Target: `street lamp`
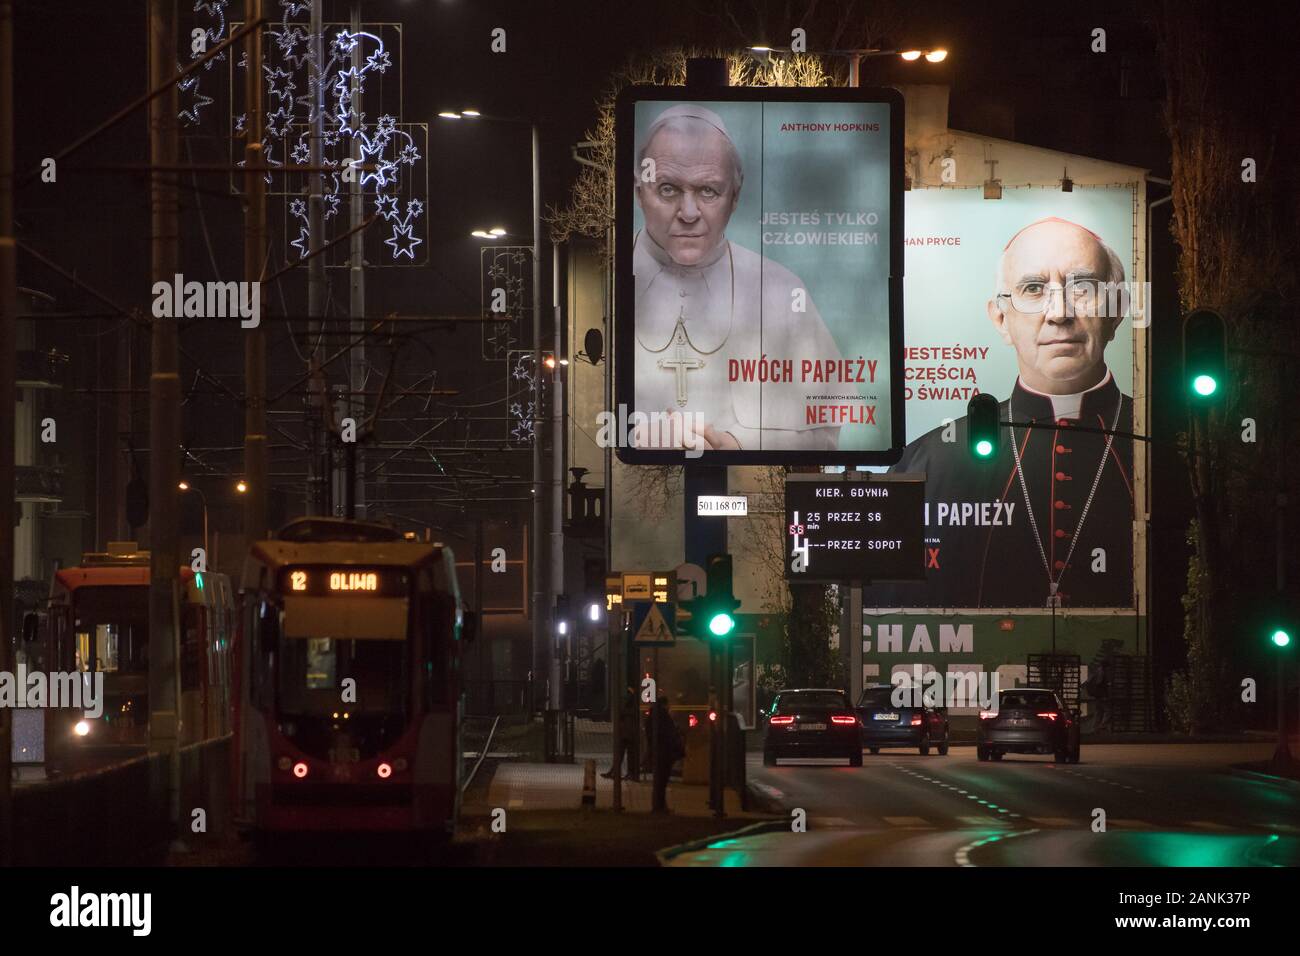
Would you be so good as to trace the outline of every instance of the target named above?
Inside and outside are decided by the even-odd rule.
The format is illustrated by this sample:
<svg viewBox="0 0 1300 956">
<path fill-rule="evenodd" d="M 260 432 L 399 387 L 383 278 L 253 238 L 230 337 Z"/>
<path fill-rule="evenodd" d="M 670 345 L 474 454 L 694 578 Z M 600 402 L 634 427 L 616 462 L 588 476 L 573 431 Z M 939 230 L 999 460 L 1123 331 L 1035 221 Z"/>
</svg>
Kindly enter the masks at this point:
<svg viewBox="0 0 1300 956">
<path fill-rule="evenodd" d="M 930 63 L 939 63 L 946 59 L 949 51 L 945 48 L 938 47 L 927 49 L 910 48 L 906 50 L 892 49 L 885 50 L 872 48 L 816 51 L 807 51 L 810 55 L 847 57 L 849 61 L 849 87 L 859 87 L 860 61 L 865 58 L 897 56 L 909 62 L 923 58 Z M 785 48 L 780 49 L 765 45 L 755 45 L 748 47 L 751 51 L 762 54 L 769 54 L 777 52 L 787 53 L 792 51 Z"/>
<path fill-rule="evenodd" d="M 248 485 L 242 478 L 236 482 L 235 488 L 238 493 L 243 494 L 248 491 Z"/>
<path fill-rule="evenodd" d="M 482 114 L 478 109 L 467 108 L 459 110 L 445 110 L 438 113 L 438 117 L 450 121 L 469 119 L 529 126 L 531 131 L 532 191 L 533 326 L 533 369 L 540 370 L 542 366 L 541 321 L 541 254 L 542 220 L 539 123 L 531 120 Z M 537 676 L 547 673 L 546 661 L 549 654 L 545 619 L 554 600 L 554 588 L 550 600 L 545 602 L 538 584 L 541 578 L 535 575 L 532 599 L 532 624 L 533 670 Z M 542 537 L 539 531 L 543 523 L 542 467 L 541 442 L 534 428 L 532 463 L 533 468 L 532 495 L 533 507 L 530 541 L 532 552 L 531 568 L 542 568 Z M 541 410 L 541 375 L 534 375 L 532 400 L 536 416 Z M 538 693 L 534 690 L 534 704 Z M 557 488 L 557 500 L 561 493 Z"/>
<path fill-rule="evenodd" d="M 183 479 L 178 482 L 178 489 L 182 492 L 188 492 L 192 491 L 198 495 L 201 501 L 203 516 L 203 545 L 204 557 L 205 563 L 209 552 L 209 526 L 208 507 L 206 502 L 206 498 L 200 490 L 194 487 L 186 480 Z"/>
</svg>

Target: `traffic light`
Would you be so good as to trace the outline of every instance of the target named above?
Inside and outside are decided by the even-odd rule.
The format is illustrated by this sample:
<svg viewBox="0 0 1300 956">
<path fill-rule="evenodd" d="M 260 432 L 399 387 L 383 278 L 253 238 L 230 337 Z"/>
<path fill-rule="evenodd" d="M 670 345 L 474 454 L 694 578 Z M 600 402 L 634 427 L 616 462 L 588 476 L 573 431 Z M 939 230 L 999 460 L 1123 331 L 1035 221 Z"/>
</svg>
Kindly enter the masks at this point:
<svg viewBox="0 0 1300 956">
<path fill-rule="evenodd" d="M 971 398 L 968 403 L 967 416 L 967 430 L 968 446 L 971 453 L 977 460 L 987 460 L 996 457 L 1000 444 L 1000 410 L 998 401 L 992 394 L 980 393 Z"/>
<path fill-rule="evenodd" d="M 1270 637 L 1271 643 L 1280 649 L 1288 647 L 1291 642 L 1291 636 L 1285 628 L 1279 627 L 1274 629 Z"/>
<path fill-rule="evenodd" d="M 1186 316 L 1183 326 L 1184 364 L 1184 377 L 1193 401 L 1202 404 L 1216 399 L 1220 393 L 1226 377 L 1226 342 L 1224 321 L 1217 311 L 1206 309 L 1196 309 Z"/>
<path fill-rule="evenodd" d="M 705 640 L 729 637 L 735 631 L 736 623 L 734 613 L 741 603 L 734 598 L 733 585 L 732 556 L 723 554 L 715 554 L 708 558 L 706 571 L 707 593 L 681 603 L 690 615 L 688 627 L 692 634 Z"/>
</svg>

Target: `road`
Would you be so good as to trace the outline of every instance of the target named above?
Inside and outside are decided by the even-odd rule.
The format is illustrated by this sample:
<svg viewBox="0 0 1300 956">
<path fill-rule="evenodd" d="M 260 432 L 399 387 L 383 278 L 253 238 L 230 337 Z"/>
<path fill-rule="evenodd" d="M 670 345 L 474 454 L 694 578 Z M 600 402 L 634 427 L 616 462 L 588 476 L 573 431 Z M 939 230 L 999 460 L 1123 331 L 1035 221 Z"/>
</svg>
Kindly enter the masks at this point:
<svg viewBox="0 0 1300 956">
<path fill-rule="evenodd" d="M 798 761 L 765 768 L 757 754 L 749 756 L 748 777 L 771 803 L 790 813 L 798 808 L 806 811 L 806 832 L 775 831 L 743 837 L 677 856 L 674 866 L 909 866 L 1300 866 L 1300 788 L 1229 774 L 1229 765 L 1269 757 L 1269 744 L 1085 745 L 1082 764 L 1067 766 L 1045 757 L 1006 755 L 1000 762 L 978 763 L 973 747 L 954 747 L 946 757 L 888 750 L 865 756 L 863 768 L 851 768 L 843 761 Z M 1104 832 L 1093 828 L 1104 819 Z"/>
</svg>

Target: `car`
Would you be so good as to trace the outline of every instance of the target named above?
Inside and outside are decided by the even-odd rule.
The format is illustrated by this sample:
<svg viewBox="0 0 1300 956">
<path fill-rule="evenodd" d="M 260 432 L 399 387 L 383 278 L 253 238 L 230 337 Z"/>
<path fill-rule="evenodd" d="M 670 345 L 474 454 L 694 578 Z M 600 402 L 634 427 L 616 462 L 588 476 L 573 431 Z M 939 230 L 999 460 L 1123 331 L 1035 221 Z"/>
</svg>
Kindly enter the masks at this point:
<svg viewBox="0 0 1300 956">
<path fill-rule="evenodd" d="M 862 750 L 860 738 L 860 723 L 844 691 L 836 689 L 793 689 L 779 691 L 768 713 L 763 752 L 764 766 L 774 766 L 779 758 L 810 757 L 847 758 L 851 766 L 862 766 Z"/>
<path fill-rule="evenodd" d="M 998 760 L 1006 753 L 1051 754 L 1061 763 L 1078 763 L 1080 759 L 1080 729 L 1078 717 L 1056 691 L 1040 688 L 1018 688 L 999 690 L 995 709 L 980 711 L 977 732 L 977 757 L 979 761 Z"/>
<path fill-rule="evenodd" d="M 949 723 L 945 709 L 927 706 L 922 702 L 917 705 L 895 706 L 895 687 L 891 684 L 877 684 L 864 687 L 856 709 L 861 725 L 861 743 L 873 754 L 878 754 L 881 748 L 916 747 L 921 755 L 928 755 L 933 747 L 941 755 L 947 755 L 949 747 Z"/>
</svg>

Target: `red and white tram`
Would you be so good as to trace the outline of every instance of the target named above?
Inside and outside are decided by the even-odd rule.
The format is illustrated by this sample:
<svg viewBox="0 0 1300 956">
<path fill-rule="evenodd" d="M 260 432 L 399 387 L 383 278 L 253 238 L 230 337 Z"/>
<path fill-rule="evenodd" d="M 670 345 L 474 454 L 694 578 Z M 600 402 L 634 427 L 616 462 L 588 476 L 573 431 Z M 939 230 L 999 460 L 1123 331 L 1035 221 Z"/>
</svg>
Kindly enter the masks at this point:
<svg viewBox="0 0 1300 956">
<path fill-rule="evenodd" d="M 262 836 L 299 831 L 422 831 L 431 837 L 451 833 L 459 810 L 461 771 L 460 724 L 460 651 L 464 621 L 452 552 L 441 545 L 405 540 L 391 527 L 351 520 L 315 517 L 290 522 L 274 539 L 253 544 L 241 580 L 242 613 L 237 641 L 236 818 Z"/>
</svg>

